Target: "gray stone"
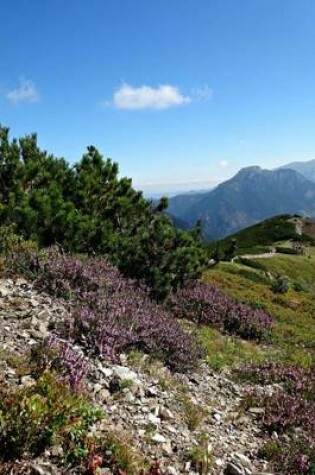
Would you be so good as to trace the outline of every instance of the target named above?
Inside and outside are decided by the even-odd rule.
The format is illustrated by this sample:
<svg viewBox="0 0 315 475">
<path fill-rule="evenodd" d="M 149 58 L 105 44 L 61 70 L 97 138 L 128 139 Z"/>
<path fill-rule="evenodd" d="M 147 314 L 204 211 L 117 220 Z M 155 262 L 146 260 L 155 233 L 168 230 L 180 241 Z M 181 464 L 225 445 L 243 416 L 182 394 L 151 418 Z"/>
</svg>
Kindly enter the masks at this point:
<svg viewBox="0 0 315 475">
<path fill-rule="evenodd" d="M 167 440 L 166 439 L 164 436 L 158 433 L 157 433 L 153 435 L 151 439 L 153 442 L 165 444 Z"/>
<path fill-rule="evenodd" d="M 166 420 L 170 420 L 174 419 L 174 415 L 173 414 L 168 408 L 162 407 L 161 407 L 160 411 L 160 415 L 161 419 Z"/>
<path fill-rule="evenodd" d="M 221 421 L 221 415 L 217 413 L 216 412 L 213 416 L 216 421 L 219 422 Z"/>
<path fill-rule="evenodd" d="M 28 286 L 28 281 L 23 278 L 20 277 L 16 279 L 15 284 L 17 286 Z"/>
<path fill-rule="evenodd" d="M 135 401 L 136 398 L 135 397 L 130 391 L 127 391 L 125 394 L 125 399 L 126 401 L 131 403 Z"/>
<path fill-rule="evenodd" d="M 229 461 L 224 472 L 225 475 L 245 475 L 245 473 L 243 467 L 236 465 L 230 462 Z"/>
<path fill-rule="evenodd" d="M 30 386 L 34 384 L 35 382 L 35 380 L 29 375 L 24 375 L 26 376 L 22 376 L 20 380 L 21 385 L 26 386 Z"/>
<path fill-rule="evenodd" d="M 4 287 L 0 287 L 0 297 L 3 298 L 7 297 L 9 294 L 8 290 Z"/>
<path fill-rule="evenodd" d="M 146 388 L 145 393 L 146 396 L 153 397 L 157 397 L 158 393 L 157 389 L 154 387 L 148 387 L 150 388 Z"/>
<path fill-rule="evenodd" d="M 173 452 L 172 447 L 170 441 L 166 441 L 168 442 L 162 444 L 162 448 L 164 453 L 168 455 L 172 455 Z"/>
<path fill-rule="evenodd" d="M 101 364 L 100 364 L 98 368 L 99 370 L 105 377 L 110 378 L 113 374 L 113 373 L 112 369 L 103 367 Z"/>
<path fill-rule="evenodd" d="M 39 306 L 40 304 L 35 298 L 31 298 L 31 301 L 30 302 L 32 307 L 35 308 Z"/>
<path fill-rule="evenodd" d="M 129 380 L 133 382 L 133 384 L 139 386 L 137 387 L 142 386 L 142 384 L 138 377 L 137 373 L 134 372 L 134 371 L 127 367 L 123 366 L 116 365 L 112 367 L 112 369 L 113 375 L 118 377 L 119 379 L 123 381 L 125 380 Z"/>
<path fill-rule="evenodd" d="M 42 468 L 42 467 L 34 463 L 32 463 L 31 466 L 33 473 L 37 475 L 46 475 L 50 473 L 46 471 Z"/>
<path fill-rule="evenodd" d="M 51 455 L 54 457 L 58 457 L 62 455 L 63 455 L 64 452 L 62 446 L 60 445 L 56 445 L 51 447 Z"/>
<path fill-rule="evenodd" d="M 147 422 L 155 425 L 159 425 L 161 423 L 161 419 L 157 417 L 153 414 L 149 414 L 147 420 L 149 421 Z"/>
<path fill-rule="evenodd" d="M 265 411 L 264 408 L 256 407 L 252 407 L 248 409 L 248 412 L 252 413 L 250 414 L 259 415 L 264 414 Z"/>
<path fill-rule="evenodd" d="M 236 452 L 232 455 L 231 460 L 231 462 L 241 466 L 245 468 L 251 468 L 252 464 L 249 458 L 243 454 L 238 452 Z"/>
<path fill-rule="evenodd" d="M 98 383 L 93 386 L 93 390 L 95 394 L 101 391 L 103 387 L 102 384 Z"/>
<path fill-rule="evenodd" d="M 175 467 L 171 466 L 168 466 L 166 470 L 166 473 L 169 475 L 178 475 L 178 473 Z"/>
</svg>

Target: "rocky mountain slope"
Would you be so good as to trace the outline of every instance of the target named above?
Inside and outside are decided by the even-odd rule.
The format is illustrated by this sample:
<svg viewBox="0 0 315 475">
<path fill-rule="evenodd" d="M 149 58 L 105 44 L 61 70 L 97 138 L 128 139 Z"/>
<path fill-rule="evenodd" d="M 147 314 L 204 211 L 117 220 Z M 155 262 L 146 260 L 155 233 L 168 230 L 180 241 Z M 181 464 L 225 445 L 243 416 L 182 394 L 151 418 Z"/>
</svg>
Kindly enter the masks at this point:
<svg viewBox="0 0 315 475">
<path fill-rule="evenodd" d="M 267 464 L 256 456 L 262 441 L 262 434 L 257 425 L 256 416 L 262 409 L 253 407 L 244 413 L 240 405 L 247 386 L 232 382 L 227 373 L 216 373 L 203 363 L 198 371 L 186 375 L 172 374 L 162 365 L 150 363 L 144 356 L 131 358 L 121 354 L 119 364 L 113 364 L 101 357 L 88 359 L 89 370 L 86 383 L 88 391 L 96 405 L 102 408 L 106 414 L 106 418 L 90 428 L 91 434 L 103 436 L 109 432 L 118 433 L 130 446 L 130 451 L 140 452 L 152 461 L 158 459 L 170 475 L 199 473 L 240 475 L 263 474 L 267 472 Z M 37 344 L 47 338 L 62 319 L 68 318 L 69 307 L 62 301 L 34 290 L 33 286 L 22 278 L 0 280 L 0 379 L 13 387 L 31 386 L 34 382 L 31 374 L 23 373 L 15 364 L 17 355 L 24 356 Z M 43 475 L 55 475 L 63 473 L 83 474 L 80 467 L 68 471 L 59 464 L 63 448 L 57 444 L 45 451 L 43 455 L 31 460 L 16 463 L 14 467 L 2 465 L 1 473 L 19 473 Z M 267 387 L 265 391 L 273 390 Z"/>
<path fill-rule="evenodd" d="M 315 159 L 313 160 L 298 162 L 293 162 L 281 167 L 281 169 L 291 169 L 296 171 L 303 175 L 306 178 L 314 182 L 315 182 Z"/>
<path fill-rule="evenodd" d="M 258 222 L 276 215 L 285 214 L 315 215 L 315 184 L 294 170 L 288 169 L 280 169 L 272 171 L 264 170 L 255 166 L 242 169 L 231 179 L 221 184 L 214 190 L 200 195 L 192 201 L 184 195 L 172 198 L 168 209 L 169 213 L 187 222 L 192 226 L 199 220 L 202 221 L 204 237 L 208 239 L 219 239 Z"/>
</svg>

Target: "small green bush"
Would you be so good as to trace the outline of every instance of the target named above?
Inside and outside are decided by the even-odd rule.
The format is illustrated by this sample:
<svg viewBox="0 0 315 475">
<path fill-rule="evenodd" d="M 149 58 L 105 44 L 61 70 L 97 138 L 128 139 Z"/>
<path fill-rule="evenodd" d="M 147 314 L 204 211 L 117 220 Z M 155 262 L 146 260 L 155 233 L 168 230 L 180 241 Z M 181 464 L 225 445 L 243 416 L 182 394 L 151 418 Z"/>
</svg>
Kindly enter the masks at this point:
<svg viewBox="0 0 315 475">
<path fill-rule="evenodd" d="M 289 279 L 285 276 L 279 276 L 275 278 L 271 285 L 271 289 L 274 293 L 278 293 L 283 294 L 287 293 L 289 290 L 290 285 L 289 284 Z"/>
<path fill-rule="evenodd" d="M 301 254 L 295 249 L 290 247 L 285 247 L 277 246 L 276 248 L 276 252 L 279 253 L 293 255 L 297 255 Z"/>
<path fill-rule="evenodd" d="M 7 224 L 9 225 L 4 225 L 0 226 L 0 253 L 2 253 L 6 254 L 11 251 L 12 248 L 19 243 L 22 239 L 21 237 L 16 234 L 16 225 L 14 224 Z"/>
<path fill-rule="evenodd" d="M 304 282 L 296 281 L 293 283 L 293 287 L 294 291 L 299 292 L 307 292 L 309 289 L 306 283 Z"/>
<path fill-rule="evenodd" d="M 26 387 L 10 390 L 1 389 L 0 414 L 0 452 L 2 460 L 12 460 L 26 456 L 38 456 L 47 447 L 54 443 L 67 441 L 67 450 L 73 450 L 81 445 L 90 425 L 101 417 L 100 411 L 92 407 L 83 396 L 77 394 L 71 390 L 70 386 L 59 380 L 54 372 L 46 371 L 33 385 Z M 69 444 L 72 440 L 73 446 Z"/>
</svg>

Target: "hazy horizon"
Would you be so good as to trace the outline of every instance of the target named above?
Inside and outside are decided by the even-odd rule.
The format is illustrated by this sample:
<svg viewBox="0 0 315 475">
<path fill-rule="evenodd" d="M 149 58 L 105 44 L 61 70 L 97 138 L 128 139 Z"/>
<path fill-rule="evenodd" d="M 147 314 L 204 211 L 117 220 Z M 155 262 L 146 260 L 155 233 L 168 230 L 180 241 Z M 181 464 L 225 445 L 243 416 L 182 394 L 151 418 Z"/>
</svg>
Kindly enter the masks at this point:
<svg viewBox="0 0 315 475">
<path fill-rule="evenodd" d="M 185 194 L 190 193 L 195 193 L 209 191 L 215 188 L 216 186 L 233 177 L 240 169 L 237 170 L 228 176 L 212 179 L 214 180 L 202 181 L 179 182 L 157 183 L 133 183 L 136 188 L 144 192 L 145 196 L 154 198 L 163 196 L 164 195 L 171 197 L 183 193 Z M 263 164 L 254 164 L 254 163 L 247 166 L 258 166 L 263 169 L 269 169 Z M 287 161 L 272 168 L 268 168 L 271 170 L 289 164 Z M 297 160 L 289 163 L 305 163 L 315 159 L 311 159 L 306 161 Z"/>
</svg>

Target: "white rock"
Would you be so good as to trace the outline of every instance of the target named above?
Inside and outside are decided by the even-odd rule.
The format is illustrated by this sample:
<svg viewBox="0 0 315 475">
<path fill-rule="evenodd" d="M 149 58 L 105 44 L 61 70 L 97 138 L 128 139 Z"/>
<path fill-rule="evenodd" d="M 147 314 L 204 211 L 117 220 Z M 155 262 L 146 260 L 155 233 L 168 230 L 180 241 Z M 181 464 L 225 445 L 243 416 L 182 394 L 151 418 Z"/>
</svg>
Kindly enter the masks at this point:
<svg viewBox="0 0 315 475">
<path fill-rule="evenodd" d="M 171 426 L 167 426 L 167 430 L 172 433 L 174 434 L 178 433 L 177 432 L 175 428 Z"/>
<path fill-rule="evenodd" d="M 173 414 L 168 408 L 162 407 L 160 411 L 160 414 L 161 418 L 166 420 L 170 420 L 174 419 L 174 415 Z"/>
<path fill-rule="evenodd" d="M 223 459 L 220 458 L 216 458 L 218 459 L 215 459 L 214 464 L 218 467 L 222 467 L 225 463 Z"/>
<path fill-rule="evenodd" d="M 232 456 L 231 460 L 232 462 L 238 464 L 236 465 L 240 465 L 245 468 L 251 468 L 252 465 L 250 460 L 248 457 L 241 453 L 235 452 Z"/>
<path fill-rule="evenodd" d="M 125 394 L 125 399 L 127 402 L 131 402 L 131 403 L 135 401 L 135 396 L 129 391 L 128 390 Z"/>
<path fill-rule="evenodd" d="M 95 393 L 99 392 L 102 388 L 102 385 L 98 383 L 93 386 L 94 392 Z"/>
<path fill-rule="evenodd" d="M 152 436 L 151 440 L 157 443 L 164 443 L 162 444 L 166 443 L 166 438 L 162 435 L 158 433 L 157 433 Z"/>
<path fill-rule="evenodd" d="M 23 286 L 28 285 L 27 279 L 26 281 L 24 278 L 17 278 L 15 282 L 15 285 L 18 286 Z"/>
<path fill-rule="evenodd" d="M 116 365 L 112 367 L 112 371 L 113 375 L 118 377 L 121 380 L 130 380 L 134 383 L 133 384 L 139 386 L 137 387 L 142 386 L 142 382 L 139 380 L 138 375 L 134 371 L 127 367 Z"/>
<path fill-rule="evenodd" d="M 156 397 L 158 394 L 158 392 L 156 388 L 154 387 L 148 387 L 150 388 L 146 388 L 146 395 L 150 397 L 150 396 L 152 397 Z"/>
<path fill-rule="evenodd" d="M 173 452 L 172 447 L 170 441 L 165 442 L 167 443 L 162 444 L 162 448 L 165 454 L 166 453 L 167 455 L 171 455 Z"/>
<path fill-rule="evenodd" d="M 1 287 L 0 290 L 0 297 L 4 298 L 5 297 L 9 294 L 8 290 L 5 288 Z"/>
<path fill-rule="evenodd" d="M 38 299 L 37 301 L 35 298 L 32 298 L 31 301 L 31 306 L 34 308 L 38 307 L 39 305 Z"/>
<path fill-rule="evenodd" d="M 101 364 L 100 364 L 98 368 L 101 373 L 106 377 L 108 378 L 112 376 L 113 374 L 113 373 L 112 369 L 103 367 Z"/>
<path fill-rule="evenodd" d="M 157 417 L 153 414 L 149 414 L 148 417 L 148 422 L 155 425 L 159 425 L 161 423 L 161 419 Z"/>
</svg>

